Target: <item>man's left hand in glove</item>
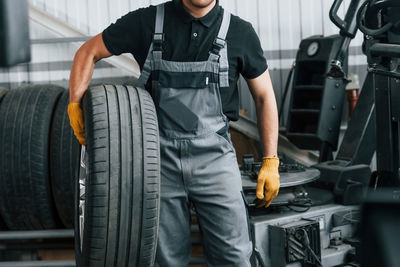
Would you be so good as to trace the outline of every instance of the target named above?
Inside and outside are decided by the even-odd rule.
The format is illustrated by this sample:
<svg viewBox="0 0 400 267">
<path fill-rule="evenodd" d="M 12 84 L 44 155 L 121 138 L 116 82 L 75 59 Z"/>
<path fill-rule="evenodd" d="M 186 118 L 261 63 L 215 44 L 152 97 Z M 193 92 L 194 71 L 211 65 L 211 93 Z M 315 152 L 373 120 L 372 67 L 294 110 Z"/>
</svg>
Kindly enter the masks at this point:
<svg viewBox="0 0 400 267">
<path fill-rule="evenodd" d="M 261 207 L 263 206 L 268 207 L 272 201 L 278 194 L 280 186 L 280 178 L 278 169 L 279 169 L 279 157 L 263 157 L 263 163 L 258 176 L 257 184 L 256 197 L 257 195 L 256 203 L 256 207 Z"/>
</svg>

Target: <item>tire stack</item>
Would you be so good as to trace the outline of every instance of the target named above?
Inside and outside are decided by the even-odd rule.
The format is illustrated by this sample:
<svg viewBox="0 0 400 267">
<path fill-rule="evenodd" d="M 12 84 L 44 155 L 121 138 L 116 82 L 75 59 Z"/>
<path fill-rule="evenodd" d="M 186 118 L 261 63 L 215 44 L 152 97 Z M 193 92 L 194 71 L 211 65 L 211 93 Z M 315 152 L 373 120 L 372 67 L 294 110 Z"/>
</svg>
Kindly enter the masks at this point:
<svg viewBox="0 0 400 267">
<path fill-rule="evenodd" d="M 49 144 L 52 116 L 60 96 L 64 92 L 62 88 L 49 85 L 45 86 L 34 85 L 9 91 L 4 97 L 1 103 L 0 111 L 0 208 L 2 217 L 9 229 L 14 230 L 26 230 L 49 229 L 58 227 L 56 212 L 52 199 L 49 170 Z"/>
<path fill-rule="evenodd" d="M 67 113 L 68 91 L 60 87 L 49 85 L 35 85 L 18 88 L 9 91 L 0 89 L 0 229 L 21 230 L 32 230 L 75 227 L 75 245 L 77 266 L 153 266 L 154 262 L 158 227 L 160 179 L 160 161 L 157 119 L 152 99 L 144 89 L 127 86 L 100 86 L 89 88 L 83 102 L 86 131 L 86 169 L 80 168 L 80 148 L 69 125 L 69 119 Z M 81 181 L 85 181 L 83 194 Z M 80 224 L 79 220 L 84 220 L 84 224 Z"/>
</svg>

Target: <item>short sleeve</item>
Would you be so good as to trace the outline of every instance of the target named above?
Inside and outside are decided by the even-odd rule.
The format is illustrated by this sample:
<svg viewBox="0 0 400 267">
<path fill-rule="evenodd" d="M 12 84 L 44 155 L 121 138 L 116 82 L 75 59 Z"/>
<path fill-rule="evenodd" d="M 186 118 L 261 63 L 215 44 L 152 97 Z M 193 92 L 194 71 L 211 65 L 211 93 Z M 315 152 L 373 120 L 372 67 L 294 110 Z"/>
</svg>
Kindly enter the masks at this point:
<svg viewBox="0 0 400 267">
<path fill-rule="evenodd" d="M 123 53 L 131 52 L 131 49 L 134 44 L 133 37 L 137 31 L 135 28 L 135 25 L 138 25 L 139 21 L 139 16 L 138 11 L 134 11 L 127 14 L 119 19 L 104 30 L 102 35 L 104 43 L 109 52 L 114 55 L 119 55 Z"/>
<path fill-rule="evenodd" d="M 147 30 L 154 25 L 153 19 L 149 18 L 154 16 L 154 7 L 150 7 L 148 8 L 142 8 L 131 12 L 122 17 L 105 29 L 102 34 L 104 43 L 109 52 L 114 55 L 119 55 L 123 53 L 130 53 L 134 55 L 139 52 L 140 54 L 147 44 L 146 42 L 150 42 L 151 32 Z"/>
<path fill-rule="evenodd" d="M 246 41 L 242 45 L 241 57 L 240 55 L 241 61 L 241 69 L 240 71 L 243 77 L 247 79 L 252 79 L 256 78 L 265 72 L 268 67 L 267 62 L 264 56 L 263 50 L 259 39 L 254 29 L 250 23 L 245 23 L 247 24 L 245 32 L 247 37 L 242 39 Z"/>
</svg>

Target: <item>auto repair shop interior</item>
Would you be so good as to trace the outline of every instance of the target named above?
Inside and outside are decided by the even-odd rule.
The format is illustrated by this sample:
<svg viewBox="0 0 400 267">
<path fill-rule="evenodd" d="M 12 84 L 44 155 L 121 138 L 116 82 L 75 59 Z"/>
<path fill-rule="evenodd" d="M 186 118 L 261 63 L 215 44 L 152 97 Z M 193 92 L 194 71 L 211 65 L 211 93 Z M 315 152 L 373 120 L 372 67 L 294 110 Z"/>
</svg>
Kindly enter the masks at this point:
<svg viewBox="0 0 400 267">
<path fill-rule="evenodd" d="M 203 84 L 221 99 L 218 92 L 229 72 L 222 66 L 230 54 L 229 33 L 225 44 L 223 32 L 226 14 L 232 13 L 231 23 L 240 18 L 250 23 L 259 39 L 272 83 L 277 105 L 276 111 L 279 122 L 277 154 L 272 157 L 265 154 L 265 136 L 258 126 L 269 124 L 256 117 L 259 111 L 250 82 L 241 76 L 238 81 L 238 120 L 229 120 L 229 133 L 212 135 L 228 155 L 236 155 L 234 165 L 217 157 L 210 165 L 200 166 L 202 149 L 188 146 L 194 162 L 188 171 L 182 162 L 182 173 L 197 173 L 209 168 L 216 173 L 236 171 L 236 159 L 241 183 L 240 200 L 245 208 L 239 219 L 249 225 L 238 230 L 248 234 L 252 249 L 246 264 L 233 260 L 225 264 L 219 244 L 209 238 L 207 221 L 219 225 L 215 212 L 202 213 L 196 194 L 190 195 L 187 210 L 188 236 L 184 241 L 191 249 L 186 261 L 180 261 L 181 266 L 245 266 L 262 267 L 331 266 L 400 267 L 400 190 L 399 159 L 400 79 L 400 0 L 174 0 L 195 18 L 187 3 L 208 2 L 224 8 L 220 32 L 213 44 L 209 61 L 216 52 L 216 61 L 206 64 L 208 71 L 196 70 L 197 62 L 157 61 L 157 53 L 167 52 L 161 46 L 168 41 L 168 24 L 164 23 L 165 37 L 157 21 L 149 53 L 143 71 L 131 53 L 108 57 L 96 63 L 89 87 L 85 86 L 77 104 L 80 117 L 85 126 L 79 134 L 74 125 L 70 98 L 75 97 L 73 88 L 86 70 L 79 68 L 79 48 L 96 40 L 96 36 L 128 12 L 157 5 L 157 18 L 169 17 L 170 0 L 0 0 L 0 266 L 63 266 L 179 266 L 168 262 L 161 256 L 180 231 L 164 236 L 166 207 L 165 174 L 175 168 L 167 159 L 168 153 L 175 153 L 164 136 L 174 124 L 172 117 L 190 118 L 191 111 L 175 108 L 185 99 L 184 94 L 194 97 L 189 106 L 195 110 L 204 97 L 196 98 L 200 88 L 180 90 L 184 84 Z M 279 192 L 269 205 L 258 197 L 260 177 L 270 170 L 265 162 L 272 158 L 277 162 Z M 197 122 L 219 125 L 217 120 L 199 116 L 170 131 L 175 134 Z M 216 230 L 228 247 L 240 247 L 232 237 Z M 152 80 L 152 92 L 140 82 L 147 72 Z M 152 93 L 171 77 L 175 77 L 168 87 Z M 181 142 L 178 150 L 183 159 L 186 151 Z M 173 94 L 174 104 L 167 106 L 168 94 Z M 175 245 L 170 245 L 169 251 L 181 253 Z M 179 67 L 193 72 L 174 72 Z M 189 39 L 201 38 L 194 32 Z M 209 70 L 216 63 L 216 72 Z M 187 130 L 185 136 L 194 132 Z"/>
</svg>

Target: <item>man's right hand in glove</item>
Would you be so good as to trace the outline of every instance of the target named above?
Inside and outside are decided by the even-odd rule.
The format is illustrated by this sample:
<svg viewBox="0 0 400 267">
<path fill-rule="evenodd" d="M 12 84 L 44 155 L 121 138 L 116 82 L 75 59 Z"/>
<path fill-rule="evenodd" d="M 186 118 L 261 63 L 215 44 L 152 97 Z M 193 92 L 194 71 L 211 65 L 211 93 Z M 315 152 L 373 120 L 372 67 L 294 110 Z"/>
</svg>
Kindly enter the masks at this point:
<svg viewBox="0 0 400 267">
<path fill-rule="evenodd" d="M 106 48 L 102 38 L 102 34 L 100 33 L 86 42 L 79 49 L 75 55 L 73 65 L 71 70 L 69 83 L 70 93 L 70 103 L 68 106 L 68 114 L 70 119 L 70 123 L 80 144 L 85 145 L 85 131 L 83 114 L 80 102 L 89 84 L 95 67 L 95 63 L 104 58 L 111 56 L 111 53 Z"/>
<path fill-rule="evenodd" d="M 80 102 L 73 102 L 68 105 L 68 113 L 70 121 L 70 124 L 73 129 L 75 135 L 81 145 L 85 145 L 85 131 L 84 124 L 83 113 Z"/>
</svg>

